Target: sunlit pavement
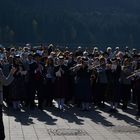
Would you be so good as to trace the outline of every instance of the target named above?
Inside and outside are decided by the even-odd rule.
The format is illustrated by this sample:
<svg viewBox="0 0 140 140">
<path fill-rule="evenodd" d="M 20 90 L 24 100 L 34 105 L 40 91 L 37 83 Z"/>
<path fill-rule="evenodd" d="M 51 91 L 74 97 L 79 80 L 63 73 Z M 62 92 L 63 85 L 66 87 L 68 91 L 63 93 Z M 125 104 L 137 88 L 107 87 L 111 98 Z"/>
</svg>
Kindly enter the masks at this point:
<svg viewBox="0 0 140 140">
<path fill-rule="evenodd" d="M 135 105 L 134 107 L 132 103 L 125 112 L 118 108 L 118 112 L 110 114 L 108 111 L 109 107 L 107 106 L 103 109 L 92 107 L 90 111 L 81 111 L 75 107 L 68 108 L 66 106 L 65 111 L 61 111 L 56 108 L 47 108 L 42 111 L 36 108 L 33 110 L 21 110 L 21 112 L 15 111 L 11 109 L 4 109 L 4 121 L 6 137 L 6 140 L 140 140 L 140 119 L 135 116 L 136 112 Z"/>
</svg>

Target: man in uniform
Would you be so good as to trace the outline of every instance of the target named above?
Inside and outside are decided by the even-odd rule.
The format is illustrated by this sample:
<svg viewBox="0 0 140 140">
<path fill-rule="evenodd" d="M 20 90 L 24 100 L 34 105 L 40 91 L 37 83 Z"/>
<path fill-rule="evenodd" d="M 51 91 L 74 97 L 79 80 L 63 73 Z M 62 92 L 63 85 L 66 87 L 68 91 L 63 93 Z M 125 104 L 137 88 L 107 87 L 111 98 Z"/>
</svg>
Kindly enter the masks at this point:
<svg viewBox="0 0 140 140">
<path fill-rule="evenodd" d="M 13 80 L 14 79 L 13 74 L 15 73 L 16 69 L 14 68 L 12 68 L 10 73 L 8 77 L 6 78 L 3 73 L 1 68 L 0 71 L 0 140 L 4 140 L 5 139 L 4 128 L 2 115 L 2 111 L 3 97 L 3 85 L 9 85 Z"/>
</svg>

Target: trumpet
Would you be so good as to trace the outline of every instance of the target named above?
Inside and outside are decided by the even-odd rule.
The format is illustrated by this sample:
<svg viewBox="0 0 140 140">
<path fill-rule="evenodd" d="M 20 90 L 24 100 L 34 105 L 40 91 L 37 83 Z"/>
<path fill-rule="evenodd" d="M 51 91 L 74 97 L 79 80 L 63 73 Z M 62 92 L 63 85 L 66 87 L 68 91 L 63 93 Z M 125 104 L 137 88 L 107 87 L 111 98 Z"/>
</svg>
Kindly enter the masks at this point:
<svg viewBox="0 0 140 140">
<path fill-rule="evenodd" d="M 70 70 L 75 70 L 81 67 L 82 65 L 83 64 L 79 64 L 75 65 L 75 66 L 70 68 Z"/>
<path fill-rule="evenodd" d="M 92 65 L 87 68 L 90 70 L 95 69 L 101 66 L 101 64 L 97 64 L 99 65 Z"/>
<path fill-rule="evenodd" d="M 127 66 L 122 66 L 122 69 L 128 68 L 132 66 L 130 65 L 125 65 Z"/>
<path fill-rule="evenodd" d="M 140 72 L 140 69 L 136 70 L 132 73 L 135 73 Z"/>
<path fill-rule="evenodd" d="M 140 75 L 140 69 L 136 70 L 130 75 L 125 79 L 129 79 L 135 76 L 136 76 Z"/>
</svg>

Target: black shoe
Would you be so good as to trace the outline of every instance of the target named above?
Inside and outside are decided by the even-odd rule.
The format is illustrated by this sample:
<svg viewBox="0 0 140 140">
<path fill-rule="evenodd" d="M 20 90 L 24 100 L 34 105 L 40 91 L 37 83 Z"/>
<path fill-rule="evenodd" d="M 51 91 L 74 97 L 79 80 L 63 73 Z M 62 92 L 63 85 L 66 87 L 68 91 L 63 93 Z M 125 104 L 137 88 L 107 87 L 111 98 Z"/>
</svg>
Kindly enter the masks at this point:
<svg viewBox="0 0 140 140">
<path fill-rule="evenodd" d="M 117 113 L 119 111 L 117 109 L 113 109 L 113 113 Z"/>
<path fill-rule="evenodd" d="M 19 112 L 22 110 L 20 108 L 16 108 L 16 110 L 14 107 L 14 111 Z"/>
<path fill-rule="evenodd" d="M 116 109 L 111 109 L 110 108 L 109 113 L 117 113 L 119 111 Z"/>
<path fill-rule="evenodd" d="M 86 112 L 90 112 L 90 109 L 85 109 Z"/>
<path fill-rule="evenodd" d="M 42 106 L 38 106 L 38 110 L 39 108 L 42 112 L 43 111 L 43 107 Z"/>
<path fill-rule="evenodd" d="M 30 110 L 35 110 L 36 105 L 35 107 L 35 105 L 31 105 L 29 106 Z"/>
<path fill-rule="evenodd" d="M 98 106 L 100 108 L 105 108 L 105 104 L 103 103 L 98 103 L 97 107 Z"/>
<path fill-rule="evenodd" d="M 140 112 L 137 112 L 136 116 L 140 116 Z"/>
<path fill-rule="evenodd" d="M 122 110 L 125 111 L 127 110 L 127 106 L 122 106 Z"/>
<path fill-rule="evenodd" d="M 84 108 L 82 108 L 79 110 L 84 112 L 86 109 Z"/>
</svg>

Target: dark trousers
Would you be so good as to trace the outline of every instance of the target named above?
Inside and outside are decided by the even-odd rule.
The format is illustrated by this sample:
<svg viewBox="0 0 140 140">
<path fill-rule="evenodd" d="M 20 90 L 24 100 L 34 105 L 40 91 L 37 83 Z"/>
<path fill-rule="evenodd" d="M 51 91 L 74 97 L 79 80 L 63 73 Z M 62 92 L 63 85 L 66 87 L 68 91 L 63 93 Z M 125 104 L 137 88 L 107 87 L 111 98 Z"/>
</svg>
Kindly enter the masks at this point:
<svg viewBox="0 0 140 140">
<path fill-rule="evenodd" d="M 46 84 L 44 86 L 44 95 L 46 102 L 46 106 L 52 106 L 52 104 L 54 93 L 54 84 L 51 78 L 47 78 L 46 80 Z"/>
<path fill-rule="evenodd" d="M 127 109 L 128 101 L 130 100 L 131 96 L 131 85 L 127 85 L 123 84 L 121 86 L 121 97 L 123 105 L 122 109 L 123 107 L 123 109 Z"/>
<path fill-rule="evenodd" d="M 36 93 L 34 84 L 31 82 L 29 82 L 27 86 L 27 94 L 26 105 L 32 108 L 36 107 L 35 106 L 35 100 L 34 102 L 35 98 L 35 93 Z"/>
<path fill-rule="evenodd" d="M 42 81 L 35 81 L 34 85 L 35 87 L 35 91 L 37 91 L 38 105 L 39 108 L 42 108 L 44 100 L 44 86 Z"/>
<path fill-rule="evenodd" d="M 5 138 L 4 127 L 3 123 L 2 110 L 2 105 L 0 105 L 0 140 L 4 140 Z"/>
<path fill-rule="evenodd" d="M 140 89 L 136 90 L 137 101 L 138 111 L 140 114 Z"/>
<path fill-rule="evenodd" d="M 100 106 L 102 101 L 104 104 L 105 101 L 105 97 L 107 86 L 107 84 L 101 83 L 100 83 L 96 85 L 95 98 L 95 103 Z"/>
<path fill-rule="evenodd" d="M 138 105 L 138 111 L 140 114 L 140 95 L 138 95 L 137 103 Z"/>
</svg>

